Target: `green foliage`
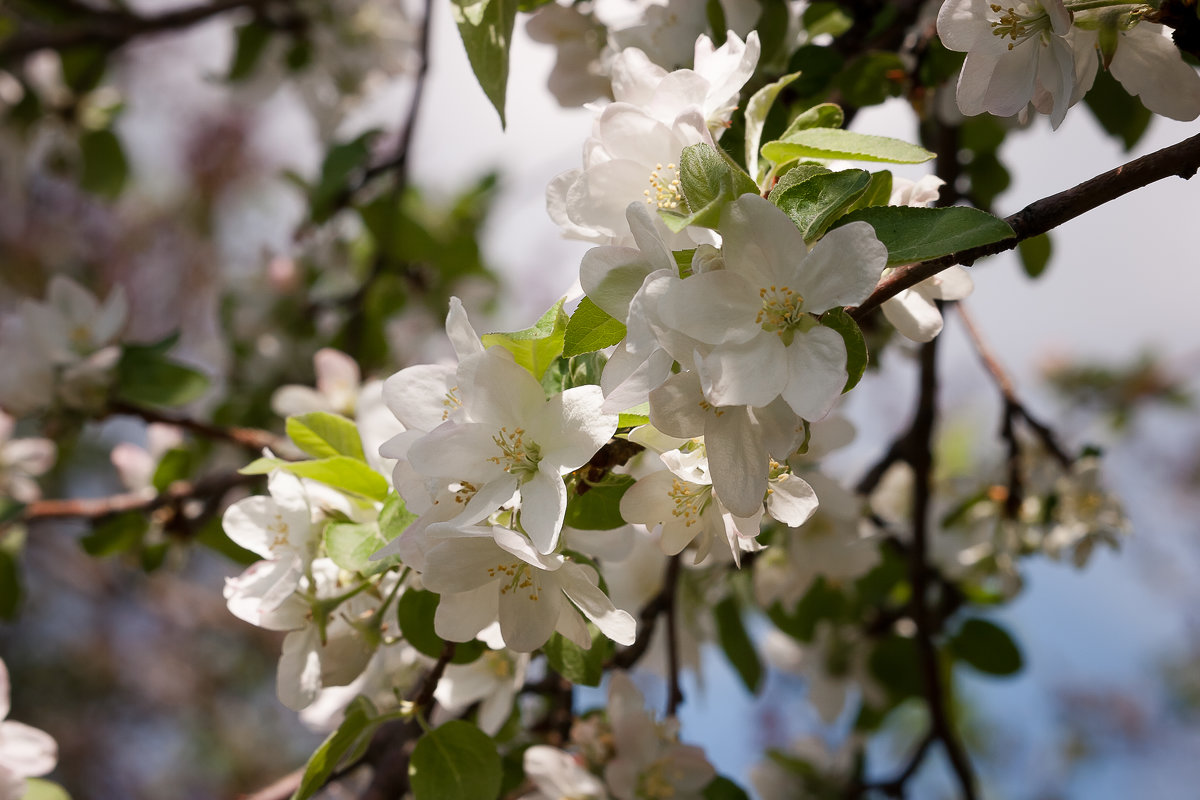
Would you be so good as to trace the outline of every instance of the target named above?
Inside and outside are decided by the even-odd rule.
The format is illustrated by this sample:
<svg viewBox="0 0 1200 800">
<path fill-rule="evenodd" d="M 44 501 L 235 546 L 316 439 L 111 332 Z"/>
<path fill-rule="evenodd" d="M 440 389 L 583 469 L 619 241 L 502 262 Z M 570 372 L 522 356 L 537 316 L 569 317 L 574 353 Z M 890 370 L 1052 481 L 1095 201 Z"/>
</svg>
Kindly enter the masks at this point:
<svg viewBox="0 0 1200 800">
<path fill-rule="evenodd" d="M 377 523 L 330 522 L 324 529 L 323 538 L 327 554 L 335 564 L 343 569 L 369 576 L 384 572 L 401 564 L 401 559 L 395 555 L 374 561 L 370 560 L 370 556 L 384 547 L 387 543 Z"/>
<path fill-rule="evenodd" d="M 365 169 L 370 156 L 370 145 L 376 135 L 376 131 L 367 131 L 351 141 L 336 144 L 330 148 L 323 162 L 320 176 L 316 184 L 309 187 L 310 217 L 314 223 L 325 223 L 342 206 L 342 202 L 350 190 L 352 181 Z"/>
<path fill-rule="evenodd" d="M 1090 92 L 1084 98 L 1085 103 L 1106 132 L 1121 141 L 1126 152 L 1130 151 L 1142 137 L 1148 128 L 1153 115 L 1136 96 L 1130 95 L 1107 69 L 1099 69 Z"/>
<path fill-rule="evenodd" d="M 782 90 L 800 76 L 800 72 L 792 72 L 767 85 L 756 91 L 747 104 L 745 114 L 745 160 L 748 174 L 757 180 L 761 180 L 758 167 L 759 151 L 764 125 L 777 97 Z"/>
<path fill-rule="evenodd" d="M 413 751 L 409 766 L 410 783 L 415 800 L 493 800 L 498 797 L 502 779 L 502 764 L 494 741 L 471 723 L 460 720 L 452 720 L 422 736 Z"/>
<path fill-rule="evenodd" d="M 142 539 L 149 527 L 149 520 L 143 512 L 131 511 L 111 516 L 97 523 L 90 533 L 80 540 L 81 545 L 88 554 L 97 557 L 105 557 L 115 555 L 136 549 L 141 543 Z"/>
<path fill-rule="evenodd" d="M 188 479 L 196 465 L 196 454 L 191 450 L 180 448 L 174 448 L 163 454 L 158 463 L 152 478 L 152 486 L 159 493 L 163 492 L 175 481 Z"/>
<path fill-rule="evenodd" d="M 602 349 L 618 343 L 626 336 L 626 325 L 598 307 L 595 303 L 585 296 L 569 319 L 564 335 L 562 356 L 570 357 Z"/>
<path fill-rule="evenodd" d="M 129 174 L 129 165 L 119 138 L 109 129 L 87 131 L 80 139 L 80 149 L 82 161 L 82 172 L 80 176 L 80 186 L 89 192 L 111 199 L 117 197 L 123 189 Z"/>
<path fill-rule="evenodd" d="M 1038 278 L 1045 270 L 1052 255 L 1052 242 L 1049 234 L 1044 233 L 1021 241 L 1018 246 L 1018 251 L 1025 273 L 1031 278 Z"/>
<path fill-rule="evenodd" d="M 357 426 L 349 419 L 340 415 L 319 411 L 289 417 L 286 421 L 286 432 L 288 436 L 302 452 L 316 459 L 341 455 L 365 462 L 366 460 Z"/>
<path fill-rule="evenodd" d="M 878 238 L 888 249 L 888 265 L 910 264 L 958 252 L 966 249 L 1002 241 L 1016 235 L 1005 221 L 977 209 L 960 206 L 944 208 L 926 208 L 902 206 L 884 206 L 861 209 L 846 215 L 837 221 L 839 226 L 854 221 L 865 221 L 872 225 Z"/>
<path fill-rule="evenodd" d="M 586 650 L 556 632 L 542 648 L 551 668 L 565 679 L 575 684 L 589 686 L 599 686 L 604 674 L 604 663 L 611 651 L 612 643 L 589 622 L 588 628 L 592 638 L 592 646 Z"/>
<path fill-rule="evenodd" d="M 806 7 L 802 15 L 802 24 L 809 40 L 820 35 L 829 34 L 836 38 L 850 29 L 854 21 L 852 17 L 844 11 L 840 4 L 835 2 L 813 2 Z"/>
<path fill-rule="evenodd" d="M 271 28 L 256 20 L 238 27 L 236 31 L 236 43 L 227 78 L 231 83 L 244 80 L 252 75 L 260 62 L 272 33 Z"/>
<path fill-rule="evenodd" d="M 1008 676 L 1019 672 L 1023 666 L 1023 659 L 1020 651 L 1010 635 L 1004 628 L 984 619 L 972 618 L 965 621 L 958 631 L 949 640 L 949 649 L 955 657 L 983 673 L 998 676 Z"/>
<path fill-rule="evenodd" d="M 563 353 L 566 332 L 569 318 L 563 310 L 564 298 L 547 311 L 532 327 L 517 332 L 484 334 L 481 338 L 486 347 L 499 346 L 511 352 L 516 362 L 540 381 L 550 364 Z"/>
<path fill-rule="evenodd" d="M 744 626 L 740 609 L 736 601 L 731 597 L 726 597 L 714 606 L 713 613 L 717 628 L 718 641 L 726 657 L 736 670 L 743 683 L 751 693 L 756 693 L 760 687 L 764 673 L 764 669 L 755 647 Z"/>
<path fill-rule="evenodd" d="M 451 5 L 452 15 L 456 23 L 474 73 L 482 89 L 498 112 L 503 128 L 505 124 L 505 103 L 509 64 L 509 50 L 518 5 L 517 0 L 454 0 Z"/>
<path fill-rule="evenodd" d="M 824 95 L 840 72 L 845 62 L 841 54 L 831 48 L 813 44 L 805 44 L 797 49 L 791 56 L 788 66 L 789 71 L 798 72 L 800 76 L 791 89 L 803 98 L 818 98 Z"/>
<path fill-rule="evenodd" d="M 386 500 L 380 512 L 378 523 L 381 534 L 385 540 L 390 541 L 403 533 L 411 523 L 417 519 L 418 515 L 408 510 L 404 501 L 398 494 L 393 492 Z"/>
<path fill-rule="evenodd" d="M 809 162 L 802 163 L 792 162 L 780 176 L 768 195 L 768 199 L 774 204 L 783 193 L 815 176 L 829 174 L 833 171 L 824 166 Z"/>
<path fill-rule="evenodd" d="M 750 800 L 749 796 L 744 790 L 731 780 L 723 776 L 717 775 L 703 790 L 703 800 Z"/>
<path fill-rule="evenodd" d="M 689 213 L 681 213 L 665 209 L 660 210 L 660 215 L 670 230 L 678 232 L 691 225 L 713 228 L 717 227 L 723 207 L 744 193 L 758 193 L 757 184 L 724 154 L 705 143 L 699 143 L 685 148 L 681 156 L 679 171 L 683 195 L 686 200 Z"/>
<path fill-rule="evenodd" d="M 822 103 L 813 106 L 796 115 L 785 130 L 781 138 L 785 139 L 801 131 L 818 128 L 840 129 L 844 123 L 844 113 L 840 106 L 832 103 Z"/>
<path fill-rule="evenodd" d="M 267 474 L 275 469 L 282 469 L 295 475 L 323 483 L 350 494 L 360 495 L 370 500 L 384 501 L 388 494 L 387 480 L 364 462 L 348 456 L 333 456 L 316 460 L 291 462 L 282 459 L 265 457 L 257 459 L 239 471 L 242 475 Z"/>
<path fill-rule="evenodd" d="M 864 134 L 828 127 L 814 127 L 800 130 L 786 135 L 783 139 L 768 143 L 762 147 L 762 155 L 777 164 L 801 158 L 831 159 L 908 164 L 922 163 L 934 158 L 934 154 L 922 148 L 899 139 Z"/>
<path fill-rule="evenodd" d="M 173 336 L 152 345 L 124 344 L 116 370 L 116 384 L 114 390 L 115 398 L 129 403 L 168 407 L 183 405 L 201 397 L 209 389 L 209 378 L 202 373 L 169 358 L 166 353 L 174 344 L 178 337 Z"/>
<path fill-rule="evenodd" d="M 85 44 L 63 49 L 60 54 L 63 80 L 69 88 L 77 94 L 86 94 L 98 86 L 106 70 L 109 50 L 101 45 Z"/>
<path fill-rule="evenodd" d="M 835 307 L 822 314 L 820 318 L 821 325 L 832 329 L 841 336 L 846 346 L 848 379 L 842 391 L 847 392 L 857 385 L 865 371 L 869 358 L 864 336 L 858 325 L 842 307 Z"/>
<path fill-rule="evenodd" d="M 55 783 L 38 778 L 28 778 L 25 782 L 25 793 L 21 800 L 71 800 L 69 793 L 61 786 Z"/>
<path fill-rule="evenodd" d="M 586 491 L 570 495 L 564 522 L 567 526 L 583 530 L 611 530 L 626 524 L 619 511 L 619 500 L 635 481 L 630 475 L 608 473 L 600 483 L 586 485 Z"/>
<path fill-rule="evenodd" d="M 858 201 L 871 183 L 871 176 L 865 170 L 853 169 L 815 175 L 780 192 L 771 192 L 771 201 L 788 214 L 809 243 L 821 237 L 832 224 Z"/>
<path fill-rule="evenodd" d="M 424 655 L 435 659 L 440 658 L 446 643 L 437 635 L 434 625 L 436 610 L 439 603 L 439 595 L 428 591 L 408 589 L 402 593 L 397 602 L 397 619 L 401 633 L 405 640 Z M 477 640 L 463 643 L 457 643 L 450 663 L 457 664 L 470 663 L 479 658 L 486 649 L 485 645 Z"/>
<path fill-rule="evenodd" d="M 388 717 L 381 717 L 372 703 L 365 696 L 358 696 L 347 706 L 342 723 L 318 748 L 308 761 L 300 784 L 290 800 L 307 800 L 315 795 L 324 787 L 341 764 L 352 762 L 363 755 L 377 727 Z"/>
<path fill-rule="evenodd" d="M 0 620 L 11 621 L 16 618 L 23 598 L 23 590 L 20 572 L 16 555 L 6 547 L 0 546 Z"/>
<path fill-rule="evenodd" d="M 871 674 L 888 693 L 894 702 L 898 702 L 910 697 L 922 696 L 924 686 L 918 666 L 921 663 L 914 638 L 895 635 L 890 635 L 877 642 L 870 655 L 868 665 Z"/>
<path fill-rule="evenodd" d="M 870 52 L 852 60 L 838 76 L 837 83 L 846 102 L 851 105 L 862 107 L 880 104 L 891 97 L 896 97 L 903 93 L 906 81 L 907 71 L 903 62 L 897 54 L 892 52 Z"/>
</svg>

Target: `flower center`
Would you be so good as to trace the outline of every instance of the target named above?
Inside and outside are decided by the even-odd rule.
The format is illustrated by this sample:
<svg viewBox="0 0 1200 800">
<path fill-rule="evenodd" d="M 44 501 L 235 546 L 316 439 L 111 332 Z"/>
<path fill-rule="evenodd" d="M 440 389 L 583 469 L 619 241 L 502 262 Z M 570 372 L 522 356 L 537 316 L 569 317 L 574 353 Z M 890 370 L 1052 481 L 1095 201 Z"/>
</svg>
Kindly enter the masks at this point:
<svg viewBox="0 0 1200 800">
<path fill-rule="evenodd" d="M 762 306 L 756 317 L 756 322 L 766 331 L 777 333 L 785 344 L 790 344 L 796 330 L 807 331 L 817 324 L 816 318 L 810 313 L 803 310 L 804 300 L 803 296 L 787 287 L 770 286 L 759 290 Z"/>
<path fill-rule="evenodd" d="M 711 486 L 694 484 L 675 478 L 673 481 L 669 496 L 674 503 L 672 515 L 677 518 L 682 518 L 686 527 L 690 527 L 698 521 L 711 500 Z"/>
<path fill-rule="evenodd" d="M 443 421 L 447 420 L 452 413 L 463 406 L 462 399 L 458 396 L 459 387 L 455 386 L 449 389 L 445 394 L 442 401 L 444 409 L 441 417 Z"/>
<path fill-rule="evenodd" d="M 505 471 L 516 476 L 523 481 L 536 473 L 541 459 L 540 448 L 535 442 L 524 441 L 525 429 L 518 427 L 510 432 L 505 426 L 492 438 L 501 451 L 501 455 L 490 457 L 489 461 L 502 466 Z"/>
<path fill-rule="evenodd" d="M 685 776 L 679 765 L 670 762 L 665 758 L 657 761 L 650 765 L 638 778 L 636 793 L 637 800 L 666 800 L 677 795 L 676 784 L 682 781 Z"/>
<path fill-rule="evenodd" d="M 528 600 L 536 601 L 540 599 L 541 589 L 540 585 L 532 580 L 528 564 L 519 561 L 500 563 L 487 569 L 489 577 L 503 577 L 509 579 L 500 586 L 500 594 L 505 595 L 511 592 L 515 595 L 520 590 L 528 591 Z"/>
<path fill-rule="evenodd" d="M 647 204 L 652 205 L 660 209 L 677 209 L 683 202 L 680 180 L 677 167 L 673 162 L 664 167 L 660 162 L 650 174 L 649 181 L 651 188 L 643 191 Z"/>
<path fill-rule="evenodd" d="M 1039 32 L 1050 30 L 1050 21 L 1048 16 L 1044 11 L 1034 15 L 1024 15 L 1013 7 L 1004 8 L 1000 5 L 993 3 L 989 8 L 994 12 L 1000 15 L 997 20 L 991 22 L 993 35 L 1003 38 L 1012 38 L 1006 47 L 1011 51 L 1016 44 Z"/>
</svg>

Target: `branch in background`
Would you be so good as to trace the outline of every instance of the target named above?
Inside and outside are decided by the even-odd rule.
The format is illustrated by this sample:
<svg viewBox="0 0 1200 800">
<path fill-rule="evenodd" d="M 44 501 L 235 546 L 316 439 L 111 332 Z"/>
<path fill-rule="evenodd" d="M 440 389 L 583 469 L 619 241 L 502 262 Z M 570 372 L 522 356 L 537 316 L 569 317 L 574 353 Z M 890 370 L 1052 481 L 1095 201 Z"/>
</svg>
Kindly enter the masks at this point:
<svg viewBox="0 0 1200 800">
<path fill-rule="evenodd" d="M 677 554 L 668 560 L 664 581 L 664 587 L 671 587 L 666 599 L 664 612 L 666 616 L 668 691 L 666 713 L 667 717 L 674 717 L 679 704 L 684 700 L 680 685 L 680 669 L 678 652 L 677 607 L 676 602 L 678 577 L 681 564 L 681 556 Z"/>
<path fill-rule="evenodd" d="M 236 9 L 262 7 L 281 0 L 215 0 L 210 3 L 149 16 L 144 16 L 122 11 L 114 12 L 92 11 L 84 21 L 57 26 L 23 26 L 0 47 L 0 64 L 8 64 L 42 49 L 62 50 L 87 45 L 118 47 L 137 37 L 183 29 Z"/>
<path fill-rule="evenodd" d="M 40 500 L 28 504 L 19 518 L 27 522 L 37 520 L 71 518 L 96 519 L 122 512 L 137 511 L 150 512 L 170 506 L 177 506 L 191 500 L 219 499 L 232 489 L 253 484 L 261 479 L 261 475 L 245 475 L 236 472 L 211 475 L 196 481 L 175 481 L 161 493 L 132 492 L 97 498 L 58 499 Z"/>
<path fill-rule="evenodd" d="M 971 765 L 951 721 L 946 699 L 947 688 L 944 684 L 941 663 L 934 638 L 939 630 L 929 608 L 930 569 L 927 563 L 932 504 L 933 443 L 938 382 L 936 364 L 937 338 L 921 347 L 918 403 L 911 430 L 910 442 L 914 445 L 907 456 L 914 473 L 913 487 L 912 534 L 909 569 L 912 587 L 911 616 L 916 628 L 915 638 L 926 703 L 929 711 L 932 734 L 942 743 L 965 800 L 975 800 L 977 795 Z"/>
<path fill-rule="evenodd" d="M 931 729 L 920 741 L 903 769 L 893 778 L 881 781 L 856 784 L 849 789 L 849 796 L 855 797 L 874 792 L 881 792 L 890 797 L 903 798 L 906 784 L 913 776 L 923 762 L 929 748 L 937 739 L 935 735 Z"/>
<path fill-rule="evenodd" d="M 1073 460 L 1060 445 L 1054 432 L 1046 425 L 1035 418 L 1018 398 L 1012 381 L 982 338 L 981 334 L 972 316 L 960 301 L 957 305 L 957 312 L 981 360 L 996 384 L 1004 400 L 1006 438 L 1011 437 L 1011 422 L 1017 418 L 1023 419 L 1057 461 L 1065 468 L 1069 468 Z"/>
<path fill-rule="evenodd" d="M 616 668 L 628 670 L 634 666 L 646 652 L 655 631 L 658 616 L 667 610 L 668 606 L 673 604 L 673 599 L 676 593 L 679 573 L 678 566 L 671 565 L 678 561 L 678 557 L 674 557 L 668 563 L 664 576 L 662 589 L 643 608 L 639 616 L 637 635 L 633 644 L 617 653 L 604 664 L 605 669 Z"/>
<path fill-rule="evenodd" d="M 1121 196 L 1154 182 L 1173 176 L 1189 179 L 1200 167 L 1200 134 L 1127 163 L 1064 191 L 1037 201 L 1005 219 L 1017 235 L 1002 241 L 968 249 L 942 257 L 899 267 L 881 281 L 872 294 L 859 307 L 850 309 L 851 316 L 858 322 L 888 299 L 953 265 L 971 266 L 977 259 L 1014 249 L 1020 242 L 1043 233 Z"/>
<path fill-rule="evenodd" d="M 258 455 L 265 448 L 280 450 L 288 447 L 287 443 L 277 435 L 265 430 L 241 427 L 224 427 L 191 419 L 164 414 L 159 411 L 121 402 L 114 402 L 109 406 L 112 413 L 137 417 L 149 423 L 160 423 L 174 426 L 208 439 L 228 442 L 247 449 Z"/>
</svg>

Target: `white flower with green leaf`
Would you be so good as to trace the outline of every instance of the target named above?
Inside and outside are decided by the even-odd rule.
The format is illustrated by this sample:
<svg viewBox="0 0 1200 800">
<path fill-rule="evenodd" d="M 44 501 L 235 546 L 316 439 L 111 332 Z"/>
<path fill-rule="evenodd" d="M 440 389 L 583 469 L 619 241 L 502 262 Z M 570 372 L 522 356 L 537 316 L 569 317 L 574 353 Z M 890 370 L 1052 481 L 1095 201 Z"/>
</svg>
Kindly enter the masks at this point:
<svg viewBox="0 0 1200 800">
<path fill-rule="evenodd" d="M 53 770 L 57 762 L 57 742 L 45 732 L 22 723 L 5 719 L 10 711 L 10 680 L 7 666 L 0 659 L 0 800 L 16 800 L 26 795 L 27 778 L 42 776 Z"/>
<path fill-rule="evenodd" d="M 818 316 L 831 308 L 862 303 L 874 288 L 887 261 L 887 251 L 868 223 L 852 222 L 829 232 L 810 249 L 789 216 L 768 201 L 755 195 L 744 195 L 724 208 L 719 228 L 725 267 L 681 280 L 660 302 L 660 315 L 667 326 L 706 344 L 707 350 L 696 355 L 696 368 L 706 400 L 714 406 L 767 406 L 780 396 L 801 418 L 818 420 L 829 411 L 847 381 L 847 349 L 840 334 L 818 322 Z"/>
</svg>

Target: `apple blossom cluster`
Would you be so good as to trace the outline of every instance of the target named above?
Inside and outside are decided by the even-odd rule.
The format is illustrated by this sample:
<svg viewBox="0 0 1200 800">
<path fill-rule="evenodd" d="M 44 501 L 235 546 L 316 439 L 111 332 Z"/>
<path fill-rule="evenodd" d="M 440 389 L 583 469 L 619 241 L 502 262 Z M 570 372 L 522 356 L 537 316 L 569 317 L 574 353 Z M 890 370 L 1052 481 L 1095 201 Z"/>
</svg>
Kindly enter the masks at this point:
<svg viewBox="0 0 1200 800">
<path fill-rule="evenodd" d="M 1138 96 L 1149 111 L 1180 120 L 1191 120 L 1200 114 L 1200 76 L 1182 57 L 1170 37 L 1170 31 L 1155 21 L 1155 4 L 1066 0 L 1023 0 L 1013 3 L 984 0 L 946 0 L 938 13 L 937 30 L 943 44 L 949 49 L 968 53 L 957 83 L 957 103 L 964 115 L 987 113 L 1007 118 L 1031 108 L 1050 117 L 1053 128 L 1060 126 L 1069 107 L 1081 100 L 1094 83 L 1099 68 L 1108 69 L 1130 94 Z"/>
</svg>

